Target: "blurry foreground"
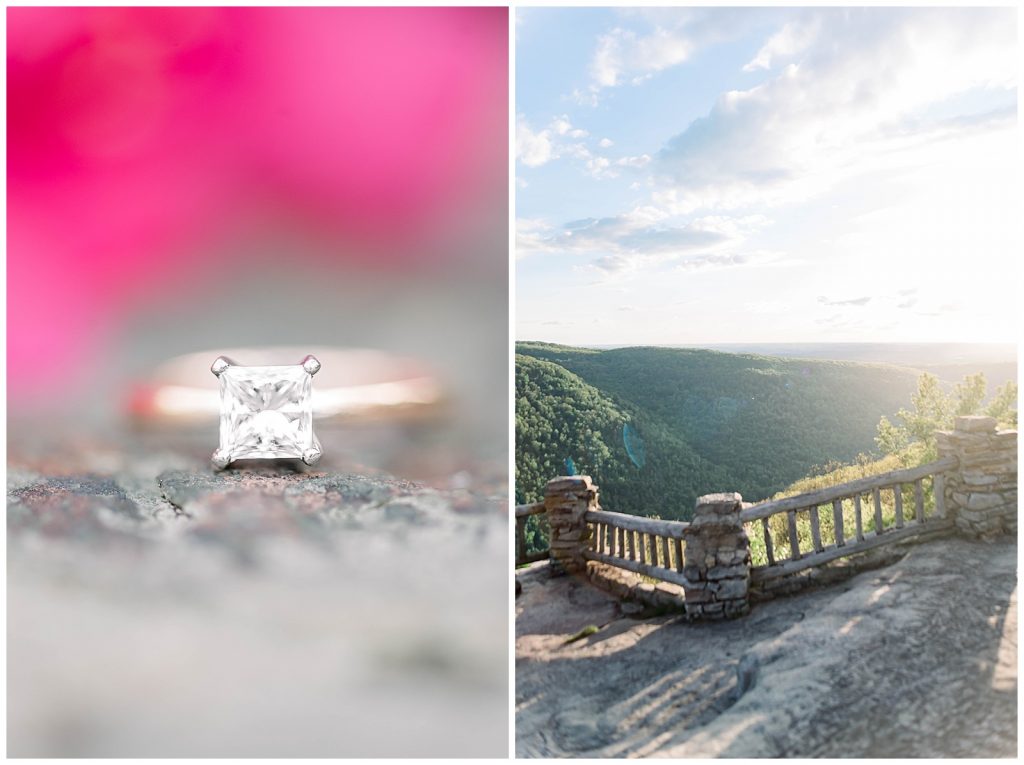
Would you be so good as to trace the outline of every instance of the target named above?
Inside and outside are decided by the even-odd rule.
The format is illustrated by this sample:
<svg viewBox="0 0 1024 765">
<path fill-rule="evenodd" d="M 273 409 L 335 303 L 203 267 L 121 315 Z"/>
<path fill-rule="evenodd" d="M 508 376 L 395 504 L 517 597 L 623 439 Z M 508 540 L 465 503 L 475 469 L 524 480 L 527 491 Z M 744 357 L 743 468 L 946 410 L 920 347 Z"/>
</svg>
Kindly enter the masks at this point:
<svg viewBox="0 0 1024 765">
<path fill-rule="evenodd" d="M 321 294 L 304 308 L 296 290 L 285 290 L 281 312 L 244 311 L 244 296 L 234 297 L 246 322 L 231 330 L 213 320 L 225 302 L 157 327 L 140 326 L 135 340 L 126 335 L 123 360 L 107 369 L 107 390 L 98 381 L 92 404 L 62 418 L 10 416 L 8 500 L 8 747 L 12 756 L 504 756 L 507 751 L 507 461 L 503 285 L 477 285 L 471 290 L 368 288 L 336 289 L 349 300 L 326 302 Z M 296 342 L 295 326 L 311 327 L 308 338 L 412 352 L 432 362 L 452 391 L 454 404 L 447 419 L 431 424 L 322 431 L 326 455 L 315 471 L 297 473 L 288 467 L 211 473 L 208 455 L 217 442 L 215 421 L 204 432 L 134 431 L 118 411 L 130 372 L 177 352 L 225 343 Z M 310 320 L 320 313 L 334 317 L 329 326 Z"/>
</svg>

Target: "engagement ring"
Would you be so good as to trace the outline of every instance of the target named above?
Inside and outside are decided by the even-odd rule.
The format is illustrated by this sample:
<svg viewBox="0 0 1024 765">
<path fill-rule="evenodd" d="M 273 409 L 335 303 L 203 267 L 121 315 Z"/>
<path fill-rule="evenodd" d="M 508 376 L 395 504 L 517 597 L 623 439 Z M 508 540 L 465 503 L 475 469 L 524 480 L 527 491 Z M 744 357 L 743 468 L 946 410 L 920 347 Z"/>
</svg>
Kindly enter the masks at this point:
<svg viewBox="0 0 1024 765">
<path fill-rule="evenodd" d="M 210 425 L 217 414 L 220 420 L 220 445 L 212 454 L 212 465 L 220 471 L 235 461 L 250 459 L 291 459 L 314 465 L 322 455 L 321 444 L 313 429 L 313 423 L 418 419 L 437 411 L 443 395 L 435 377 L 416 361 L 372 350 L 320 348 L 304 354 L 296 348 L 266 348 L 190 354 L 172 360 L 155 369 L 152 381 L 134 390 L 130 411 L 138 424 Z"/>
</svg>

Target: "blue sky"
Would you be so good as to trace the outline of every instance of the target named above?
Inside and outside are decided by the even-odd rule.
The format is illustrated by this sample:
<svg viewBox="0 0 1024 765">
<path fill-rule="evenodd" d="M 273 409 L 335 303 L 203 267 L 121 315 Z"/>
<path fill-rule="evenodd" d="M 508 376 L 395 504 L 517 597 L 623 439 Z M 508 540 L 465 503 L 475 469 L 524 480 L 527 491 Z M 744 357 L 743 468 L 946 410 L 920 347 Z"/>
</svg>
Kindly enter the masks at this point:
<svg viewBox="0 0 1024 765">
<path fill-rule="evenodd" d="M 1017 158 L 1015 11 L 1007 9 L 519 8 L 516 21 L 517 338 L 581 344 L 848 341 L 1007 341 L 1016 336 L 1016 311 L 1005 286 L 1016 279 L 1019 192 L 1012 170 Z"/>
</svg>

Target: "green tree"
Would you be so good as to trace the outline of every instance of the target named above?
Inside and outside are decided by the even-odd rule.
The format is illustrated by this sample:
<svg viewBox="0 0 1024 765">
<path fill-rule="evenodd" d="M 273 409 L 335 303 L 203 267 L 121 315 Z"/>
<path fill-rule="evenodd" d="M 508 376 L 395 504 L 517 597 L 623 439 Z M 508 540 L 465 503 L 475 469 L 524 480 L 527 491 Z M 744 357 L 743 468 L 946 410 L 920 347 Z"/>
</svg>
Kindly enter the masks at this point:
<svg viewBox="0 0 1024 765">
<path fill-rule="evenodd" d="M 956 400 L 955 414 L 959 416 L 977 414 L 981 410 L 981 406 L 986 396 L 987 386 L 984 374 L 980 373 L 965 376 L 964 381 L 955 385 L 954 396 Z"/>
<path fill-rule="evenodd" d="M 952 425 L 955 407 L 951 398 L 941 390 L 937 376 L 925 372 L 918 379 L 918 389 L 912 397 L 913 411 L 901 408 L 896 415 L 903 423 L 909 441 L 928 443 L 933 440 L 935 431 Z"/>
<path fill-rule="evenodd" d="M 878 434 L 875 439 L 876 444 L 883 454 L 896 454 L 904 450 L 909 444 L 909 436 L 906 428 L 894 425 L 886 416 L 882 416 L 877 427 Z"/>
<path fill-rule="evenodd" d="M 921 445 L 915 452 L 918 463 L 936 459 L 935 431 L 952 429 L 956 416 L 986 414 L 996 418 L 1000 424 L 1015 427 L 1017 420 L 1017 385 L 1013 381 L 999 388 L 988 406 L 983 406 L 987 395 L 987 385 L 984 373 L 980 373 L 967 375 L 962 382 L 955 384 L 952 395 L 944 394 L 935 375 L 923 373 L 918 380 L 918 389 L 912 397 L 913 410 L 901 408 L 896 415 L 901 424 L 897 425 L 884 416 L 879 420 L 875 442 L 884 454 L 902 454 L 913 444 Z"/>
<path fill-rule="evenodd" d="M 1015 382 L 1011 381 L 998 389 L 986 410 L 986 414 L 995 418 L 1001 425 L 1011 428 L 1016 428 L 1018 423 L 1018 412 L 1016 407 L 1018 398 L 1018 387 Z"/>
</svg>

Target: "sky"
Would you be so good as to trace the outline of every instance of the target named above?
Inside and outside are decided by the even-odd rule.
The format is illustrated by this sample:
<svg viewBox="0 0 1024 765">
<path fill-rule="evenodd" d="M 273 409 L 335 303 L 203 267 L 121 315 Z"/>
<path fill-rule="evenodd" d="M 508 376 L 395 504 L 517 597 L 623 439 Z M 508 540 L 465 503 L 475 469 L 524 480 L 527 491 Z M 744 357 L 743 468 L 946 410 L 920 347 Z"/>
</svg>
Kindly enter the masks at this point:
<svg viewBox="0 0 1024 765">
<path fill-rule="evenodd" d="M 521 8 L 516 11 L 516 337 L 571 344 L 688 344 L 742 342 L 1015 342 L 1021 244 L 1015 9 L 899 8 L 651 8 Z"/>
</svg>

